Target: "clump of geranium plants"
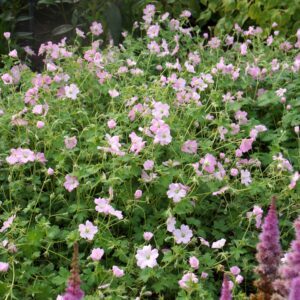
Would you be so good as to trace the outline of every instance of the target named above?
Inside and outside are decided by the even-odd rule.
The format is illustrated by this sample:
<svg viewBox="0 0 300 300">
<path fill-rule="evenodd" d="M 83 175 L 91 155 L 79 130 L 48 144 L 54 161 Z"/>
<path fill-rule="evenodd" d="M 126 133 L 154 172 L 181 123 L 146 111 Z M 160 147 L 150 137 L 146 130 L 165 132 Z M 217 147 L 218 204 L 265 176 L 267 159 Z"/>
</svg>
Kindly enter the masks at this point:
<svg viewBox="0 0 300 300">
<path fill-rule="evenodd" d="M 183 12 L 178 20 L 167 14 L 160 14 L 152 4 L 144 9 L 143 22 L 135 24 L 132 33 L 124 32 L 124 41 L 121 45 L 101 48 L 102 25 L 95 21 L 86 33 L 78 28 L 74 45 L 69 45 L 65 39 L 57 44 L 50 42 L 42 44 L 37 54 L 26 47 L 27 54 L 44 57 L 45 69 L 37 74 L 19 60 L 17 51 L 13 48 L 3 59 L 0 87 L 0 148 L 1 224 L 0 294 L 2 299 L 55 299 L 72 293 L 83 299 L 245 299 L 265 294 L 263 282 L 271 287 L 272 296 L 294 299 L 299 291 L 298 271 L 295 267 L 299 242 L 294 242 L 284 264 L 280 263 L 281 248 L 287 251 L 292 238 L 291 223 L 299 213 L 298 206 L 299 154 L 300 34 L 288 37 L 281 36 L 274 25 L 266 40 L 259 26 L 243 30 L 237 24 L 230 35 L 216 37 L 189 25 L 189 12 Z M 273 203 L 263 223 L 263 216 L 272 194 L 277 194 L 277 212 Z M 72 267 L 71 276 L 69 270 L 73 246 L 76 242 Z M 277 255 L 269 260 L 265 253 L 269 251 Z M 255 246 L 260 237 L 257 249 L 258 268 L 255 259 Z M 279 247 L 278 218 L 281 232 Z M 6 33 L 8 45 L 11 37 Z M 78 263 L 81 267 L 80 280 Z"/>
</svg>

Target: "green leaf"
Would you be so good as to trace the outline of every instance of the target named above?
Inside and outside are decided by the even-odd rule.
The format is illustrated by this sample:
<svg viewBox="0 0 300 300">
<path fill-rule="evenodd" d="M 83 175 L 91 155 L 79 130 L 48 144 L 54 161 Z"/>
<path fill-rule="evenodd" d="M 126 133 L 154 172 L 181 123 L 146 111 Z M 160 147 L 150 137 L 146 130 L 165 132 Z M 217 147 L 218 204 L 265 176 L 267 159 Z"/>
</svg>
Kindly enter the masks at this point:
<svg viewBox="0 0 300 300">
<path fill-rule="evenodd" d="M 61 25 L 57 27 L 52 30 L 52 35 L 56 36 L 57 35 L 62 35 L 73 30 L 73 25 L 69 24 L 64 24 L 62 25 Z"/>
</svg>

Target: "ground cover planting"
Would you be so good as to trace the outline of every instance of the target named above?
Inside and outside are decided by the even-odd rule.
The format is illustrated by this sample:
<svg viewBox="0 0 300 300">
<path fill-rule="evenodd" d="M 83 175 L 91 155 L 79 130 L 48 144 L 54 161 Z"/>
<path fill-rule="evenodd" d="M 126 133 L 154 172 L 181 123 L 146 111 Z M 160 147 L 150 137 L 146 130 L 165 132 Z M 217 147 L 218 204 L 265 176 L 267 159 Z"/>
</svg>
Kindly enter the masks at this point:
<svg viewBox="0 0 300 300">
<path fill-rule="evenodd" d="M 146 5 L 142 22 L 136 22 L 132 32 L 123 32 L 123 44 L 102 46 L 103 25 L 96 21 L 91 24 L 89 33 L 76 29 L 77 37 L 72 45 L 65 38 L 58 43 L 49 42 L 42 45 L 37 53 L 26 47 L 27 56 L 38 55 L 44 57 L 45 67 L 40 73 L 32 71 L 12 48 L 2 58 L 3 65 L 0 76 L 0 198 L 1 202 L 0 289 L 1 299 L 158 299 L 299 299 L 300 271 L 298 264 L 300 235 L 299 216 L 300 96 L 300 29 L 295 35 L 282 36 L 273 23 L 269 36 L 259 27 L 240 28 L 237 23 L 230 34 L 219 37 L 189 25 L 190 11 L 183 11 L 179 19 L 174 19 L 168 13 L 160 14 L 153 5 Z M 7 31 L 5 38 L 10 46 L 10 35 Z"/>
</svg>

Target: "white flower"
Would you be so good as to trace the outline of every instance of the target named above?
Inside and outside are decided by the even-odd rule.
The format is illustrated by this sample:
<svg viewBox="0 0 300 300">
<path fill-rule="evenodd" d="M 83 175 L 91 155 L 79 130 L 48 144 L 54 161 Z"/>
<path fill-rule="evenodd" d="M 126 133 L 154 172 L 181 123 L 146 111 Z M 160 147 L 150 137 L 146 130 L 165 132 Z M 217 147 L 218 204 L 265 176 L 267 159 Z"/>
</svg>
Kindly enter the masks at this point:
<svg viewBox="0 0 300 300">
<path fill-rule="evenodd" d="M 176 229 L 175 228 L 176 221 L 175 217 L 171 216 L 167 219 L 167 231 L 172 232 Z"/>
<path fill-rule="evenodd" d="M 211 248 L 215 249 L 219 249 L 223 247 L 225 245 L 226 241 L 226 239 L 222 238 L 224 239 L 221 239 L 215 242 L 213 242 Z"/>
<path fill-rule="evenodd" d="M 74 100 L 77 98 L 77 94 L 80 92 L 79 89 L 76 84 L 72 84 L 68 86 L 65 86 L 65 93 L 66 97 L 71 99 Z"/>
<path fill-rule="evenodd" d="M 181 225 L 180 229 L 176 229 L 173 231 L 173 235 L 177 244 L 182 244 L 180 243 L 186 244 L 190 241 L 193 235 L 192 230 L 191 231 L 188 225 Z"/>
<path fill-rule="evenodd" d="M 139 249 L 138 248 L 137 253 L 135 256 L 137 260 L 137 265 L 142 269 L 148 267 L 152 268 L 157 265 L 157 263 L 156 258 L 157 258 L 159 254 L 157 249 L 152 249 L 151 245 L 147 245 L 149 246 L 145 246 L 141 249 Z"/>
</svg>

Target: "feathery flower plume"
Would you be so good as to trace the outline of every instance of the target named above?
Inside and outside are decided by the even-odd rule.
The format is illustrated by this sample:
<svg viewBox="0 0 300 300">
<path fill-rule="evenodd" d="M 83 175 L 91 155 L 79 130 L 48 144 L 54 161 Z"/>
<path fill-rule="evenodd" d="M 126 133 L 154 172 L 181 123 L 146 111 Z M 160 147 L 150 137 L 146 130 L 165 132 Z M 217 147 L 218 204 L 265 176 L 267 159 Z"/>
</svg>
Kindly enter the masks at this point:
<svg viewBox="0 0 300 300">
<path fill-rule="evenodd" d="M 66 292 L 63 296 L 63 300 L 79 300 L 83 299 L 84 295 L 84 293 L 80 288 L 80 277 L 79 273 L 78 254 L 78 246 L 77 241 L 74 245 L 74 249 L 72 261 L 71 266 L 71 275 L 68 281 L 68 285 L 66 289 Z"/>
<path fill-rule="evenodd" d="M 260 241 L 257 245 L 257 251 L 256 258 L 259 264 L 255 271 L 261 277 L 255 283 L 255 285 L 259 291 L 257 295 L 252 295 L 251 299 L 263 299 L 267 300 L 271 299 L 272 295 L 274 291 L 272 283 L 277 277 L 279 264 L 280 264 L 281 248 L 279 240 L 280 238 L 280 234 L 278 226 L 278 221 L 275 202 L 276 200 L 275 196 L 272 197 L 272 202 L 267 215 L 265 218 L 264 223 L 262 227 L 262 232 L 259 236 Z"/>
<path fill-rule="evenodd" d="M 290 252 L 285 255 L 286 259 L 284 263 L 279 267 L 279 271 L 280 279 L 276 280 L 273 285 L 275 290 L 283 296 L 287 297 L 292 289 L 293 282 L 296 290 L 296 282 L 293 281 L 298 278 L 298 284 L 300 281 L 300 276 L 299 278 L 300 272 L 300 215 L 294 223 L 294 227 L 296 232 L 296 238 L 291 244 L 291 248 Z"/>
<path fill-rule="evenodd" d="M 300 299 L 300 277 L 296 277 L 298 278 L 293 279 L 291 286 L 291 290 L 290 291 L 288 300 L 296 300 Z"/>
<path fill-rule="evenodd" d="M 227 275 L 224 274 L 224 276 L 223 280 L 221 293 L 220 300 L 231 300 L 232 298 L 230 287 L 230 285 Z"/>
</svg>

